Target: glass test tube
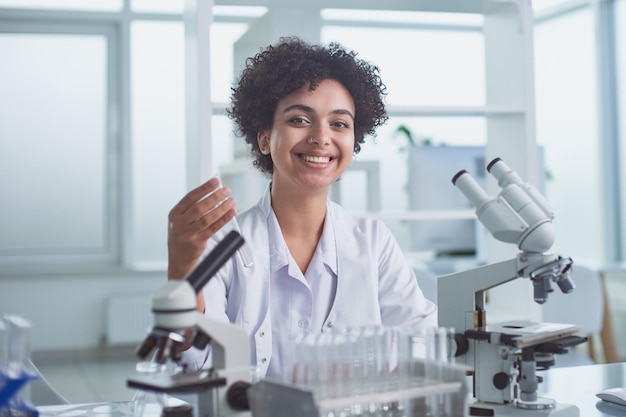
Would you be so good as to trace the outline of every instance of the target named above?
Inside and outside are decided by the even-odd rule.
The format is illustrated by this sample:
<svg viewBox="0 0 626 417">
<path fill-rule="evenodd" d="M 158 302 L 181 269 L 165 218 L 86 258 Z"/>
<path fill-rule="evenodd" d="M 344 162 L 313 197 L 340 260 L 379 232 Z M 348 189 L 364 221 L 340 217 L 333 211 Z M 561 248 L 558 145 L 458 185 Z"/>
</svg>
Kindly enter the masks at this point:
<svg viewBox="0 0 626 417">
<path fill-rule="evenodd" d="M 426 375 L 432 382 L 443 382 L 446 378 L 446 370 L 450 365 L 454 365 L 454 328 L 449 328 L 440 327 L 427 330 L 427 354 Z M 430 414 L 434 417 L 446 417 L 451 416 L 453 397 L 451 394 L 434 394 L 429 396 L 427 402 L 430 410 Z"/>
<path fill-rule="evenodd" d="M 237 253 L 239 258 L 241 262 L 244 267 L 249 268 L 253 266 L 253 258 L 248 243 L 244 241 L 244 244 L 238 249 Z M 236 218 L 232 218 L 223 228 L 225 232 L 230 230 L 234 230 L 241 235 L 242 233 L 238 222 Z M 218 179 L 220 184 L 218 188 L 214 192 L 224 187 L 218 174 L 213 176 Z M 219 206 L 225 201 L 221 201 L 218 205 Z"/>
<path fill-rule="evenodd" d="M 4 320 L 6 327 L 5 338 L 6 336 L 7 347 L 4 370 L 5 378 L 16 380 L 30 380 L 38 378 L 37 373 L 32 365 L 31 358 L 30 333 L 32 326 L 29 321 L 19 316 L 13 315 L 5 315 Z M 10 399 L 6 408 L 0 411 L 0 416 L 37 417 L 39 414 L 35 406 L 31 404 L 30 395 L 30 386 L 23 387 Z"/>
<path fill-rule="evenodd" d="M 249 268 L 253 266 L 253 260 L 252 255 L 250 251 L 249 246 L 245 241 L 244 244 L 238 249 L 237 253 L 241 262 L 244 267 Z M 242 235 L 241 228 L 240 230 L 239 224 L 236 218 L 232 218 L 229 223 L 230 227 L 241 235 Z"/>
<path fill-rule="evenodd" d="M 5 315 L 6 331 L 6 336 L 8 343 L 6 358 L 6 371 L 8 376 L 16 378 L 28 374 L 35 374 L 30 365 L 30 357 L 31 353 L 30 342 L 30 331 L 32 326 L 30 322 L 19 316 L 11 315 Z"/>
</svg>

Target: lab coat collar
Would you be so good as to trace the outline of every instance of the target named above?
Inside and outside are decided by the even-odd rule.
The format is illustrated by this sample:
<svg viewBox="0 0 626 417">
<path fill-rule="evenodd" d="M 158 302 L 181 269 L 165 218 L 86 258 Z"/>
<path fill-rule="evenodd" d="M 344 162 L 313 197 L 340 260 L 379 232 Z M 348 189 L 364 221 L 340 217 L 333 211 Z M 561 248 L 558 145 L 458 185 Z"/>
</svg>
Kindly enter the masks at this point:
<svg viewBox="0 0 626 417">
<path fill-rule="evenodd" d="M 333 213 L 334 213 L 331 201 L 327 198 L 326 207 L 326 214 L 322 236 L 321 246 L 322 254 L 322 260 L 332 271 L 336 276 L 338 268 L 337 243 L 337 231 Z M 271 206 L 271 183 L 261 198 L 258 206 L 263 214 L 263 218 L 267 221 L 268 231 L 273 229 L 271 222 L 276 222 Z M 270 243 L 270 253 L 276 251 L 282 255 L 281 247 L 274 243 Z M 279 263 L 274 267 L 282 267 L 288 263 L 288 260 L 282 256 L 279 256 Z M 277 232 L 280 233 L 279 227 Z M 276 238 L 274 242 L 278 241 Z"/>
</svg>

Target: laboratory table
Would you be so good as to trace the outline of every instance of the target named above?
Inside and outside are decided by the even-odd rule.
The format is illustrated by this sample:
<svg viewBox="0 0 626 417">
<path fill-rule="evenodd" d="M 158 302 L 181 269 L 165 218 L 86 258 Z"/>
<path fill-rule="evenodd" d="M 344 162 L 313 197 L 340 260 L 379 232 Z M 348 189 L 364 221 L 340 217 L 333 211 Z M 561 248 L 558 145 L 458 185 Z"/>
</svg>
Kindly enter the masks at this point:
<svg viewBox="0 0 626 417">
<path fill-rule="evenodd" d="M 626 363 L 614 363 L 558 368 L 554 368 L 537 373 L 544 378 L 538 389 L 539 396 L 551 398 L 560 403 L 572 404 L 577 406 L 580 411 L 580 417 L 626 416 L 626 407 L 608 403 L 597 398 L 595 394 L 601 390 L 614 387 L 626 387 Z M 112 403 L 110 404 L 75 405 L 39 407 L 41 417 L 124 417 L 132 415 L 129 403 Z M 544 414 L 529 412 L 529 417 L 533 415 L 542 415 Z"/>
<path fill-rule="evenodd" d="M 626 416 L 626 407 L 605 402 L 596 397 L 596 393 L 604 389 L 615 387 L 626 387 L 626 363 L 614 363 L 610 364 L 589 365 L 558 368 L 554 368 L 537 373 L 543 377 L 543 381 L 539 386 L 539 396 L 554 399 L 558 402 L 576 405 L 580 409 L 580 417 L 613 416 Z"/>
</svg>

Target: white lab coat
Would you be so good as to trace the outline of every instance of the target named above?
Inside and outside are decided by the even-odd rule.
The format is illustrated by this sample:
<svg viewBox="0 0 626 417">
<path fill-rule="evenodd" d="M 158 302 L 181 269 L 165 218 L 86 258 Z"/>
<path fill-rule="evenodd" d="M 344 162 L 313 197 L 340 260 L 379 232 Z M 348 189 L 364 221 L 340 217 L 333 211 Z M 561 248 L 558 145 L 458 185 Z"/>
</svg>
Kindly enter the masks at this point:
<svg viewBox="0 0 626 417">
<path fill-rule="evenodd" d="M 322 328 L 311 330 L 323 332 L 369 325 L 408 325 L 418 330 L 437 326 L 437 307 L 426 299 L 419 288 L 415 275 L 390 231 L 381 220 L 366 218 L 355 218 L 340 206 L 329 200 L 327 204 L 327 216 L 332 216 L 337 240 L 337 290 L 333 304 Z M 270 259 L 268 237 L 268 218 L 271 212 L 271 197 L 269 189 L 256 205 L 237 216 L 243 236 L 252 253 L 254 265 L 250 268 L 244 268 L 235 255 L 205 286 L 204 291 L 207 316 L 228 321 L 241 326 L 249 335 L 251 351 L 251 364 L 258 366 L 261 376 L 265 376 L 272 354 L 272 328 L 270 308 Z M 208 365 L 209 351 L 200 352 L 192 348 L 184 354 L 184 361 L 194 369 Z M 211 240 L 209 249 L 219 242 L 224 235 L 220 232 Z"/>
</svg>

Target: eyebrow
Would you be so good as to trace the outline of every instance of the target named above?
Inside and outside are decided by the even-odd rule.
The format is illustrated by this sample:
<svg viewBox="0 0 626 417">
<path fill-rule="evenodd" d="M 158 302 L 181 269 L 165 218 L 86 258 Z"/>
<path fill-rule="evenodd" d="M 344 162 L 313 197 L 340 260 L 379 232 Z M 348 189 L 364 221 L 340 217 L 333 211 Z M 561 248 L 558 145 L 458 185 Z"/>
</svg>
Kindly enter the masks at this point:
<svg viewBox="0 0 626 417">
<path fill-rule="evenodd" d="M 283 111 L 283 114 L 293 110 L 301 110 L 310 113 L 315 113 L 315 110 L 311 107 L 306 105 L 300 104 L 295 104 L 285 108 Z M 346 115 L 350 117 L 354 120 L 354 115 L 349 111 L 345 109 L 336 109 L 331 112 L 331 114 L 335 114 Z"/>
</svg>

